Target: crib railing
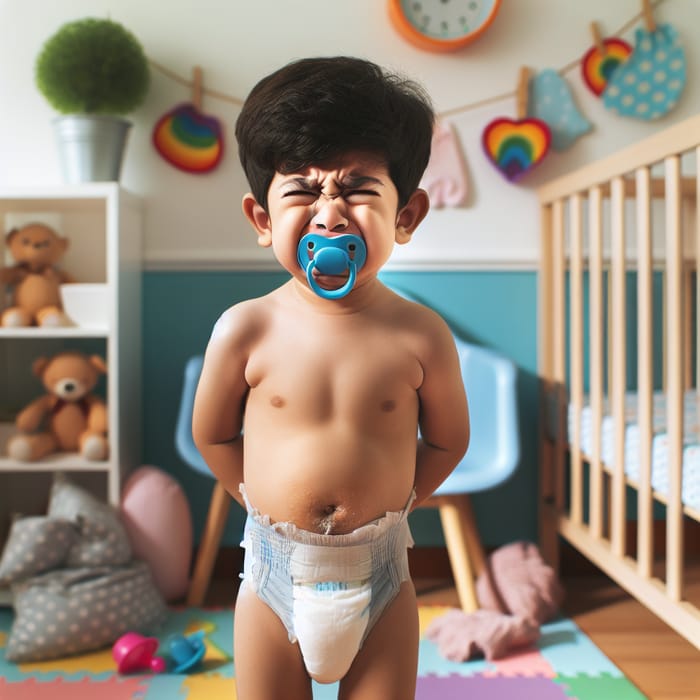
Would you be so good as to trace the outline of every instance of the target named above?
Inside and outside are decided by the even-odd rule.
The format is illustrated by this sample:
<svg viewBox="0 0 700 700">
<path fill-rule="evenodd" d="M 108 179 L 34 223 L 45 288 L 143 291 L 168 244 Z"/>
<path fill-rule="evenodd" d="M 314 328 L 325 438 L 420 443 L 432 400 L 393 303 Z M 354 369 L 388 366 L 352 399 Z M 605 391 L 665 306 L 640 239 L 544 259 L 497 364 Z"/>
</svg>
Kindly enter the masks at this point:
<svg viewBox="0 0 700 700">
<path fill-rule="evenodd" d="M 561 535 L 654 612 L 700 648 L 700 613 L 687 597 L 684 555 L 684 526 L 689 519 L 700 521 L 700 513 L 682 502 L 684 391 L 697 383 L 700 285 L 696 283 L 700 245 L 698 163 L 700 159 L 700 114 L 613 155 L 549 183 L 539 190 L 542 224 L 539 288 L 539 364 L 543 387 L 540 536 L 544 555 L 557 565 L 557 534 Z M 668 449 L 668 488 L 662 493 L 652 488 L 653 392 L 665 394 Z M 632 480 L 625 471 L 627 394 L 632 390 L 637 396 L 636 414 L 638 475 Z M 613 420 L 612 458 L 603 461 L 601 424 L 606 407 Z M 590 437 L 585 456 L 582 447 L 582 413 L 586 403 L 590 408 Z M 665 522 L 665 546 L 658 546 L 654 536 L 659 509 Z M 628 524 L 635 500 L 636 542 L 628 546 Z M 666 553 L 662 572 L 658 562 L 661 550 Z M 627 500 L 631 487 L 637 498 Z"/>
</svg>

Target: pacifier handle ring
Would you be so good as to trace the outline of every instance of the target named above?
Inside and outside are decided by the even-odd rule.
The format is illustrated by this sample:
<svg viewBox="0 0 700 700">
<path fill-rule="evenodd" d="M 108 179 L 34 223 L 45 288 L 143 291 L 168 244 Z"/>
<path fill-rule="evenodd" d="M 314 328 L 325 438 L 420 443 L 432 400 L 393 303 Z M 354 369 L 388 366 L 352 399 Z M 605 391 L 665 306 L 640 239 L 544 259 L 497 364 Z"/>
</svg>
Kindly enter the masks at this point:
<svg viewBox="0 0 700 700">
<path fill-rule="evenodd" d="M 333 300 L 342 298 L 348 294 L 354 285 L 356 277 L 356 273 L 357 267 L 354 261 L 348 261 L 349 276 L 345 284 L 341 288 L 328 290 L 318 285 L 312 274 L 316 264 L 313 258 L 309 263 L 306 269 L 306 274 L 309 285 L 315 293 L 323 298 Z"/>
</svg>

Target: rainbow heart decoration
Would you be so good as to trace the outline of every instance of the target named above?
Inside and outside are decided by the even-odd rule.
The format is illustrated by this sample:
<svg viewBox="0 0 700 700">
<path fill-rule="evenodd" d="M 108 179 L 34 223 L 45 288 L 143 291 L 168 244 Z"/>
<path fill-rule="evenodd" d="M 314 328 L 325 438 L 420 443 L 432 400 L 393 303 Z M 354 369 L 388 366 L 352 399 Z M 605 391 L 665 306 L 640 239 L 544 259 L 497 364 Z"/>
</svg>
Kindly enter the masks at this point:
<svg viewBox="0 0 700 700">
<path fill-rule="evenodd" d="M 487 156 L 501 173 L 511 182 L 516 181 L 542 161 L 549 149 L 551 141 L 551 131 L 545 122 L 536 118 L 526 118 L 513 121 L 506 118 L 498 118 L 487 125 L 482 134 L 482 144 Z"/>
<path fill-rule="evenodd" d="M 183 171 L 194 173 L 203 173 L 211 170 L 217 166 L 223 154 L 223 137 L 221 125 L 216 118 L 205 115 L 190 102 L 176 107 L 161 118 L 153 128 L 153 142 L 156 149 L 164 159 Z"/>
<path fill-rule="evenodd" d="M 584 56 L 581 62 L 581 69 L 584 82 L 595 95 L 600 96 L 605 89 L 615 70 L 628 59 L 633 50 L 630 44 L 618 38 L 609 38 L 602 41 L 604 52 L 600 51 L 596 46 L 592 47 Z"/>
</svg>

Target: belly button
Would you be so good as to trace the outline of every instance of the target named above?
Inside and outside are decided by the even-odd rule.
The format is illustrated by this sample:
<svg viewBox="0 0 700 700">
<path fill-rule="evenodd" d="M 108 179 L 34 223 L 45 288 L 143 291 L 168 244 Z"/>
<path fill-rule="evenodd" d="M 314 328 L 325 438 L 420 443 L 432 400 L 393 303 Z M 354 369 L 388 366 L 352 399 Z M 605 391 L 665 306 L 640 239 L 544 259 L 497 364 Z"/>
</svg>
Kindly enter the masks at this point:
<svg viewBox="0 0 700 700">
<path fill-rule="evenodd" d="M 285 401 L 282 397 L 278 395 L 274 395 L 270 400 L 271 405 L 275 407 L 280 408 L 284 406 L 285 405 Z"/>
<path fill-rule="evenodd" d="M 381 403 L 381 410 L 384 412 L 390 412 L 394 410 L 396 406 L 396 402 L 393 400 L 386 400 Z"/>
<path fill-rule="evenodd" d="M 338 508 L 334 505 L 328 505 L 323 510 L 323 514 L 319 522 L 319 529 L 321 533 L 327 535 L 332 534 Z"/>
</svg>

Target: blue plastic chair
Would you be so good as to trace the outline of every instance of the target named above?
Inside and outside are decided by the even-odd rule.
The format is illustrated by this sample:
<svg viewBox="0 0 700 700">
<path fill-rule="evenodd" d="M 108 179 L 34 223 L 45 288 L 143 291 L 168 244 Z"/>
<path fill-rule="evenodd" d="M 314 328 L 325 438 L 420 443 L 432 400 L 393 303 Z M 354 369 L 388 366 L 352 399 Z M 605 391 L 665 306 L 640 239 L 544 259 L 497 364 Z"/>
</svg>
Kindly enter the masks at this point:
<svg viewBox="0 0 700 700">
<path fill-rule="evenodd" d="M 485 560 L 476 525 L 469 494 L 493 488 L 505 482 L 514 473 L 520 458 L 520 443 L 517 414 L 516 369 L 512 361 L 493 351 L 467 341 L 457 333 L 453 332 L 470 407 L 471 438 L 467 453 L 448 478 L 422 506 L 438 508 L 449 558 L 461 606 L 467 612 L 478 608 L 474 581 L 484 568 Z M 187 601 L 189 605 L 201 605 L 207 590 L 214 562 L 230 505 L 231 499 L 220 484 L 216 482 L 199 548 Z M 198 472 L 212 475 L 194 444 L 191 429 L 193 402 L 203 358 L 197 355 L 188 361 L 185 368 L 183 388 L 176 430 L 176 447 L 183 460 Z M 413 301 L 409 295 L 400 290 L 394 291 Z"/>
<path fill-rule="evenodd" d="M 468 341 L 453 329 L 453 336 L 459 355 L 462 375 L 469 403 L 470 425 L 470 443 L 465 455 L 448 477 L 421 506 L 438 508 L 451 567 L 461 607 L 466 613 L 478 609 L 475 580 L 485 567 L 485 559 L 469 495 L 501 485 L 512 476 L 520 460 L 520 439 L 517 409 L 517 371 L 513 362 L 501 354 Z M 420 301 L 402 289 L 393 290 L 410 301 Z"/>
<path fill-rule="evenodd" d="M 187 596 L 187 605 L 197 607 L 202 605 L 208 588 L 214 564 L 232 500 L 218 480 L 214 484 L 206 521 L 197 552 L 197 556 Z M 192 434 L 192 418 L 195 394 L 203 363 L 203 355 L 190 357 L 185 366 L 183 386 L 176 425 L 175 438 L 176 449 L 182 459 L 195 471 L 213 477 L 212 473 L 195 445 Z"/>
</svg>

